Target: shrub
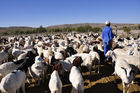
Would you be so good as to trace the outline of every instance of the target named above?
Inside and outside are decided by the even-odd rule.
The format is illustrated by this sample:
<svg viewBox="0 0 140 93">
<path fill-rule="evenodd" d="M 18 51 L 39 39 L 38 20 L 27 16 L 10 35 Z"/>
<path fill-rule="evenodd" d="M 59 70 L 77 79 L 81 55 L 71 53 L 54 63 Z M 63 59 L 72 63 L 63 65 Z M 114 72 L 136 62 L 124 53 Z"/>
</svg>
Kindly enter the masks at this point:
<svg viewBox="0 0 140 93">
<path fill-rule="evenodd" d="M 4 32 L 1 34 L 5 36 L 8 35 L 10 34 L 7 32 Z"/>
<path fill-rule="evenodd" d="M 24 32 L 20 30 L 16 30 L 11 33 L 15 35 L 21 34 Z"/>
<path fill-rule="evenodd" d="M 47 30 L 41 26 L 35 30 L 37 31 L 35 32 L 40 33 L 48 31 Z"/>
<path fill-rule="evenodd" d="M 49 29 L 49 32 L 62 32 L 62 29 L 60 28 L 52 28 L 54 29 Z"/>
<path fill-rule="evenodd" d="M 129 34 L 131 29 L 128 27 L 123 27 L 123 31 L 127 33 L 128 34 Z"/>
<path fill-rule="evenodd" d="M 34 32 L 31 30 L 28 30 L 24 31 L 24 34 L 32 34 Z"/>
<path fill-rule="evenodd" d="M 78 32 L 85 32 L 85 30 L 83 26 L 79 26 L 81 27 L 77 27 L 75 30 Z"/>
<path fill-rule="evenodd" d="M 89 31 L 87 32 L 92 31 L 92 27 L 89 25 L 85 25 L 84 27 L 85 31 Z"/>
<path fill-rule="evenodd" d="M 64 27 L 66 28 L 62 28 L 62 31 L 67 32 L 71 32 L 72 30 L 72 28 L 68 27 Z"/>
<path fill-rule="evenodd" d="M 103 31 L 102 30 L 102 29 L 98 27 L 94 27 L 92 30 L 92 32 L 96 32 L 95 33 Z"/>
<path fill-rule="evenodd" d="M 80 32 L 88 32 L 92 30 L 92 27 L 89 25 L 84 25 L 86 26 L 82 26 L 75 28 L 75 31 Z"/>
</svg>

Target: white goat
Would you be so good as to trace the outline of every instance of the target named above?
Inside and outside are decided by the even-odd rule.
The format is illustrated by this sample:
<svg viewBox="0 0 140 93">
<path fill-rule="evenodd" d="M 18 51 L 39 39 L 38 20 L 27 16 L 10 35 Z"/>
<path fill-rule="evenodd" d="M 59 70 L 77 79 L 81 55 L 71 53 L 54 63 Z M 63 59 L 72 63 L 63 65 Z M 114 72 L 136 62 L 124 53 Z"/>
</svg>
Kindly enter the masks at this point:
<svg viewBox="0 0 140 93">
<path fill-rule="evenodd" d="M 96 61 L 96 54 L 95 54 L 92 52 L 93 53 L 87 54 L 87 53 L 79 53 L 71 56 L 80 56 L 82 59 L 83 60 L 83 63 L 81 64 L 82 66 L 86 66 L 87 67 L 90 73 L 90 75 L 93 73 L 91 71 L 92 69 L 93 62 L 95 62 Z M 93 54 L 94 54 L 94 55 Z M 99 58 L 98 59 L 99 59 Z M 95 61 L 94 61 L 95 60 Z M 99 71 L 98 71 L 99 72 Z"/>
<path fill-rule="evenodd" d="M 16 70 L 8 74 L 3 78 L 2 79 L 0 85 L 0 89 L 2 93 L 16 93 L 17 90 L 19 93 L 20 87 L 22 89 L 23 93 L 25 93 L 25 80 L 26 76 L 25 72 L 24 72 L 20 70 Z"/>
<path fill-rule="evenodd" d="M 84 80 L 81 73 L 80 72 L 78 68 L 78 66 L 80 66 L 82 62 L 82 58 L 80 57 L 76 57 L 73 62 L 73 67 L 72 67 L 70 72 L 69 79 L 72 84 L 73 89 L 73 93 L 78 93 L 76 92 L 80 93 L 84 93 Z"/>
<path fill-rule="evenodd" d="M 8 54 L 3 50 L 1 51 L 0 52 L 0 64 L 4 63 L 2 62 L 7 62 L 8 60 Z"/>
<path fill-rule="evenodd" d="M 32 78 L 36 81 L 36 77 L 38 82 L 37 85 L 37 86 L 40 85 L 41 77 L 43 81 L 44 79 L 44 64 L 42 62 L 43 59 L 39 56 L 37 56 L 36 55 L 35 62 L 30 68 L 29 66 L 29 73 Z"/>
<path fill-rule="evenodd" d="M 53 56 L 54 55 L 52 50 L 49 46 L 48 48 L 43 50 L 43 54 L 44 58 L 49 58 L 49 56 Z"/>
<path fill-rule="evenodd" d="M 123 55 L 118 55 L 112 51 L 110 49 L 106 54 L 106 56 L 111 56 L 113 60 L 114 63 L 117 58 L 125 59 L 128 63 L 133 65 L 139 69 L 140 71 L 140 57 L 136 56 L 129 55 L 125 55 L 121 56 Z"/>
<path fill-rule="evenodd" d="M 33 48 L 33 42 L 30 42 L 30 40 L 27 40 L 26 42 L 25 40 L 24 49 L 28 49 Z"/>
<path fill-rule="evenodd" d="M 55 59 L 64 60 L 65 59 L 64 55 L 60 52 L 54 52 Z"/>
<path fill-rule="evenodd" d="M 138 51 L 138 44 L 134 43 L 133 48 L 134 46 L 134 50 L 132 52 L 134 56 L 140 56 L 140 51 Z"/>
<path fill-rule="evenodd" d="M 31 51 L 25 56 L 29 58 L 26 60 L 25 61 L 17 70 L 15 70 L 12 72 L 8 74 L 3 78 L 2 79 L 0 85 L 0 89 L 2 92 L 3 93 L 14 93 L 18 92 L 19 93 L 20 89 L 21 88 L 23 92 L 24 93 L 25 93 L 25 85 L 26 73 L 28 69 L 28 67 L 32 65 L 34 63 L 34 59 L 36 55 L 32 53 L 34 52 Z"/>
<path fill-rule="evenodd" d="M 59 76 L 58 71 L 60 71 L 60 67 L 62 70 L 62 67 L 60 63 L 59 63 L 54 66 L 54 70 L 52 74 L 51 73 L 51 77 L 49 83 L 49 88 L 51 92 L 52 93 L 62 93 L 62 83 Z"/>
<path fill-rule="evenodd" d="M 38 55 L 41 56 L 42 52 L 43 54 L 43 50 L 42 46 L 38 45 L 36 46 Z"/>
<path fill-rule="evenodd" d="M 90 51 L 90 53 L 89 53 L 92 57 L 93 64 L 94 64 L 96 70 L 96 64 L 98 64 L 98 72 L 99 74 L 99 69 L 100 61 L 100 57 L 98 53 L 94 51 Z"/>
<path fill-rule="evenodd" d="M 3 77 L 7 75 L 9 73 L 16 69 L 22 64 L 24 60 L 19 60 L 21 61 L 14 62 L 10 62 L 4 63 L 0 65 L 0 76 Z"/>
<path fill-rule="evenodd" d="M 16 59 L 17 61 L 17 59 L 20 54 L 24 53 L 22 50 L 18 49 L 16 43 L 14 43 L 14 46 L 12 50 L 12 54 Z"/>
<path fill-rule="evenodd" d="M 133 80 L 135 79 L 135 72 L 132 68 L 127 62 L 126 60 L 122 59 L 116 59 L 115 68 L 115 73 L 113 74 L 116 74 L 121 78 L 123 87 L 123 93 L 126 93 L 125 90 L 127 84 L 128 86 L 128 87 L 126 91 L 127 91 L 127 93 L 129 93 L 129 86 L 131 85 L 129 85 L 132 81 Z M 115 79 L 116 81 L 116 78 Z"/>
</svg>

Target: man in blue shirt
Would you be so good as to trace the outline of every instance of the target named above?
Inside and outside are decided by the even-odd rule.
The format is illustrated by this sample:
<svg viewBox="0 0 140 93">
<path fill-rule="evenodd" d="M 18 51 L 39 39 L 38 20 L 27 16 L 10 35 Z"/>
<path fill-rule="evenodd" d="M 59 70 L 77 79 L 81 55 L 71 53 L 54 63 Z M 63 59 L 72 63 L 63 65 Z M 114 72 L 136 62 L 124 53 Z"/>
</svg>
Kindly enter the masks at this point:
<svg viewBox="0 0 140 93">
<path fill-rule="evenodd" d="M 112 40 L 114 36 L 112 32 L 112 28 L 110 28 L 111 23 L 108 21 L 105 22 L 106 26 L 102 31 L 102 37 L 104 45 L 104 56 L 106 54 L 108 50 L 112 50 Z"/>
</svg>

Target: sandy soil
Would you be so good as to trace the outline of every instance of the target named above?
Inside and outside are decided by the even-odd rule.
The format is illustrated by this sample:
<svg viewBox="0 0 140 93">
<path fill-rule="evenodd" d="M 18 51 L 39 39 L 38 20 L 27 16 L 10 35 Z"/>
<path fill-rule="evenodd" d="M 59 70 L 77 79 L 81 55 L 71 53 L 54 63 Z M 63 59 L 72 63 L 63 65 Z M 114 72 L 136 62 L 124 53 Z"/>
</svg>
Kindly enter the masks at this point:
<svg viewBox="0 0 140 93">
<path fill-rule="evenodd" d="M 111 75 L 113 71 L 113 68 L 111 64 L 107 64 L 105 65 L 101 65 L 100 68 L 100 74 L 95 73 L 94 69 L 92 72 L 93 73 L 92 77 L 89 77 L 89 73 L 87 69 L 85 67 L 81 69 L 83 69 L 83 70 L 82 74 L 84 78 L 85 82 L 84 86 L 85 88 L 85 92 L 83 93 L 122 93 L 122 85 L 121 81 L 119 77 L 117 77 L 117 82 L 115 85 L 114 81 L 114 77 Z M 44 84 L 39 85 L 41 86 L 35 87 L 34 85 L 34 81 L 33 83 L 29 85 L 30 84 L 26 83 L 26 93 L 50 93 L 50 91 L 48 87 L 48 85 L 49 79 L 47 79 Z M 68 76 L 69 76 L 67 72 L 64 78 L 64 76 L 61 76 L 61 79 L 63 83 L 63 93 L 72 93 L 72 87 L 69 81 Z M 135 82 L 135 84 L 131 84 L 130 89 L 130 93 L 140 93 L 140 75 L 139 73 L 136 77 Z"/>
</svg>

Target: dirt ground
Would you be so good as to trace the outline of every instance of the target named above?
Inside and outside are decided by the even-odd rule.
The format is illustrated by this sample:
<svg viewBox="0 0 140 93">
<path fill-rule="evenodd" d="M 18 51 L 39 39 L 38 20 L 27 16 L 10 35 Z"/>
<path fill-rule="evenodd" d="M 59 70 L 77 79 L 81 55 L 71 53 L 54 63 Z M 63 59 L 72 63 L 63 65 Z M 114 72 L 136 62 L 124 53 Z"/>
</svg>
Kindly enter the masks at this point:
<svg viewBox="0 0 140 93">
<path fill-rule="evenodd" d="M 101 65 L 100 68 L 100 72 L 99 74 L 95 73 L 94 69 L 92 72 L 93 75 L 90 77 L 89 78 L 89 73 L 87 69 L 85 67 L 81 69 L 83 70 L 82 74 L 84 78 L 85 82 L 84 84 L 85 92 L 83 93 L 122 93 L 122 85 L 121 81 L 119 77 L 117 77 L 117 82 L 115 85 L 114 81 L 114 77 L 112 76 L 113 70 L 113 68 L 111 64 L 107 64 L 105 65 Z M 26 83 L 26 93 L 50 93 L 50 91 L 48 87 L 48 85 L 49 79 L 47 79 L 44 84 L 39 85 L 41 86 L 35 87 L 34 85 L 34 81 L 33 83 L 29 85 L 30 84 Z M 65 76 L 61 76 L 61 78 L 63 85 L 63 93 L 72 93 L 72 87 L 70 83 L 68 78 L 69 74 L 67 73 L 66 72 Z M 139 73 L 136 77 L 135 82 L 132 86 L 132 83 L 130 86 L 130 90 L 129 88 L 130 93 L 140 93 L 140 75 Z"/>
</svg>

